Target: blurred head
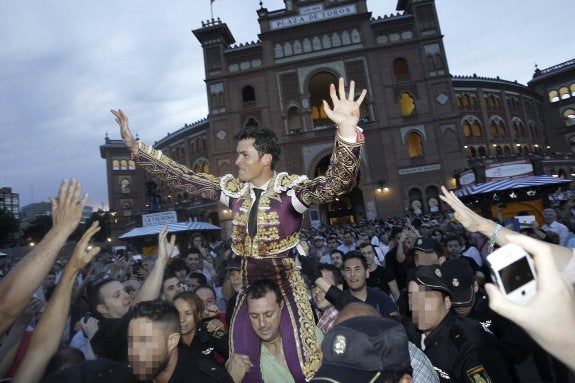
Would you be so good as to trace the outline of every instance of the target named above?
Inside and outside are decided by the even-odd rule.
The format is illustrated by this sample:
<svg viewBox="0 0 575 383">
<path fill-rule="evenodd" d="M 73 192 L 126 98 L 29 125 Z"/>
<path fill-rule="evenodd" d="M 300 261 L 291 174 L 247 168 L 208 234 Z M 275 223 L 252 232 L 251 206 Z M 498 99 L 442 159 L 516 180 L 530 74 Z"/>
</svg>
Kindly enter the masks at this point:
<svg viewBox="0 0 575 383">
<path fill-rule="evenodd" d="M 181 335 L 195 334 L 199 323 L 203 315 L 203 301 L 194 293 L 189 291 L 185 291 L 178 294 L 174 298 L 174 305 L 179 312 L 180 328 Z"/>
<path fill-rule="evenodd" d="M 131 305 L 131 298 L 129 294 L 125 292 L 123 283 L 110 278 L 106 278 L 101 280 L 94 282 L 87 287 L 87 296 L 91 311 L 98 319 L 107 318 L 111 319 L 120 318 L 126 314 L 129 310 Z"/>
<path fill-rule="evenodd" d="M 456 258 L 460 256 L 463 249 L 463 245 L 461 237 L 457 236 L 448 236 L 445 240 L 445 247 L 450 258 Z"/>
<path fill-rule="evenodd" d="M 320 264 L 318 267 L 323 277 L 328 284 L 338 287 L 339 289 L 343 289 L 343 277 L 339 268 L 334 265 L 330 264 Z M 318 287 L 314 285 L 312 288 L 312 297 L 316 306 L 319 311 L 324 311 L 333 306 L 325 297 L 325 293 Z"/>
<path fill-rule="evenodd" d="M 333 265 L 341 269 L 343 266 L 343 254 L 341 251 L 337 250 L 333 250 L 330 254 L 330 258 L 332 262 Z"/>
<path fill-rule="evenodd" d="M 357 251 L 350 251 L 344 255 L 344 278 L 348 286 L 351 291 L 360 291 L 366 288 L 366 282 L 370 272 L 367 269 L 367 262 L 364 256 Z"/>
<path fill-rule="evenodd" d="M 281 312 L 284 306 L 279 289 L 276 284 L 269 280 L 260 280 L 249 286 L 246 292 L 247 298 L 247 309 L 251 324 L 254 331 L 263 342 L 273 342 L 281 339 L 280 328 Z"/>
<path fill-rule="evenodd" d="M 330 237 L 327 241 L 327 246 L 330 251 L 330 252 L 336 250 L 339 245 L 339 243 L 336 237 Z"/>
<path fill-rule="evenodd" d="M 163 299 L 172 304 L 174 296 L 183 290 L 181 283 L 173 271 L 168 269 L 164 271 L 161 293 Z"/>
<path fill-rule="evenodd" d="M 140 380 L 152 380 L 166 368 L 171 357 L 177 354 L 177 347 L 180 337 L 179 313 L 175 307 L 166 302 L 157 300 L 141 302 L 134 307 L 128 329 L 128 355 L 133 374 Z"/>
<path fill-rule="evenodd" d="M 346 246 L 350 246 L 354 243 L 354 239 L 353 235 L 351 231 L 346 231 L 343 236 L 343 242 Z"/>
<path fill-rule="evenodd" d="M 427 334 L 437 327 L 437 326 L 448 313 L 451 307 L 451 301 L 449 297 L 450 292 L 446 283 L 443 279 L 443 273 L 441 269 L 438 265 L 431 265 L 429 266 L 420 266 L 416 269 L 414 274 L 408 285 L 408 291 L 409 307 L 412 312 L 412 321 L 419 330 Z"/>
<path fill-rule="evenodd" d="M 203 304 L 204 310 L 208 310 L 211 306 L 216 305 L 216 295 L 214 289 L 210 286 L 205 285 L 203 286 L 199 286 L 194 292 L 201 300 Z"/>
<path fill-rule="evenodd" d="M 200 252 L 197 248 L 193 248 L 188 251 L 188 255 L 186 257 L 186 264 L 190 271 L 197 271 L 203 269 L 203 262 L 202 257 Z"/>
<path fill-rule="evenodd" d="M 360 250 L 361 254 L 365 257 L 367 263 L 367 267 L 370 268 L 375 262 L 375 252 L 374 248 L 372 244 L 368 242 L 362 242 L 360 246 Z"/>
<path fill-rule="evenodd" d="M 556 220 L 557 218 L 557 212 L 555 211 L 556 210 L 551 208 L 547 208 L 543 210 L 543 214 L 544 220 L 546 224 L 550 224 Z"/>
<path fill-rule="evenodd" d="M 200 286 L 208 285 L 207 284 L 207 279 L 205 275 L 203 273 L 199 272 L 192 272 L 188 277 L 188 287 L 190 291 L 194 291 L 195 290 Z"/>
</svg>

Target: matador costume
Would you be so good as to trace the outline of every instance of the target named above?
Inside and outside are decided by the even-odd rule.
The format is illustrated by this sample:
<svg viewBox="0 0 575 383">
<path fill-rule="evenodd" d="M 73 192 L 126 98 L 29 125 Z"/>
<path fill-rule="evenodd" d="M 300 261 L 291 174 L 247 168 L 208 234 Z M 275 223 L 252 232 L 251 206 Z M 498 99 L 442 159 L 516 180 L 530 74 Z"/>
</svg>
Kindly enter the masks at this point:
<svg viewBox="0 0 575 383">
<path fill-rule="evenodd" d="M 298 245 L 304 213 L 309 206 L 327 203 L 348 192 L 355 186 L 358 174 L 364 138 L 358 127 L 355 143 L 348 142 L 337 135 L 329 166 L 325 175 L 310 180 L 306 176 L 275 173 L 260 198 L 257 219 L 257 234 L 252 238 L 247 232 L 247 222 L 254 195 L 251 183 L 242 181 L 229 174 L 219 177 L 203 173 L 195 173 L 188 168 L 177 163 L 153 148 L 140 142 L 138 153 L 134 156 L 139 165 L 151 174 L 165 181 L 168 185 L 206 199 L 219 201 L 232 210 L 232 250 L 242 258 L 243 292 L 253 282 L 260 279 L 270 279 L 278 285 L 285 303 L 281 315 L 280 330 L 285 358 L 295 382 L 303 382 L 310 379 L 320 366 L 315 329 L 315 322 L 303 279 L 295 267 L 295 261 L 288 256 L 290 250 Z M 230 352 L 248 355 L 253 365 L 259 367 L 261 341 L 252 329 L 247 310 L 245 294 L 239 293 L 233 315 L 230 340 Z M 251 368 L 242 382 L 262 382 L 260 368 Z"/>
</svg>

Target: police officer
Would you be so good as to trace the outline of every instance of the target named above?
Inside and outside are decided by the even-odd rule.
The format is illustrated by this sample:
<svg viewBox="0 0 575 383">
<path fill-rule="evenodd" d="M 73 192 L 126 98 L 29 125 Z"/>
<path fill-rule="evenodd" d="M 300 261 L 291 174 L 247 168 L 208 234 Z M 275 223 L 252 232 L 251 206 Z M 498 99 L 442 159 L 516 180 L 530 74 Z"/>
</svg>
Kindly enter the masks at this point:
<svg viewBox="0 0 575 383">
<path fill-rule="evenodd" d="M 512 382 L 509 372 L 496 338 L 484 329 L 479 322 L 468 318 L 460 318 L 450 312 L 452 304 L 450 298 L 451 292 L 443 277 L 443 269 L 438 265 L 424 265 L 417 268 L 408 284 L 409 304 L 412 314 L 412 321 L 418 331 L 407 331 L 412 342 L 420 346 L 432 363 L 438 373 L 441 382 L 457 382 L 482 383 L 495 382 L 499 383 Z"/>
<path fill-rule="evenodd" d="M 479 285 L 475 278 L 474 272 L 465 259 L 449 259 L 441 265 L 444 272 L 444 276 L 451 293 L 450 297 L 453 311 L 457 316 L 475 319 L 480 322 L 484 328 L 490 331 L 498 338 L 501 349 L 506 361 L 514 382 L 520 382 L 515 366 L 525 361 L 529 355 L 534 345 L 530 337 L 520 328 L 512 322 L 495 313 L 489 308 L 487 295 L 484 290 L 479 288 Z"/>
</svg>

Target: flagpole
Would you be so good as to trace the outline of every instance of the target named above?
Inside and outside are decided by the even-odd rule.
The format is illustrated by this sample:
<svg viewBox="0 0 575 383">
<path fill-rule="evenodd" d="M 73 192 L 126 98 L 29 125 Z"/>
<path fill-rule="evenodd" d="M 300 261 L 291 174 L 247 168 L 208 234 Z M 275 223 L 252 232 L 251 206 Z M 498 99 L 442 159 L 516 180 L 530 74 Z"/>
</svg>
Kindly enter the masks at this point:
<svg viewBox="0 0 575 383">
<path fill-rule="evenodd" d="M 211 18 L 213 21 L 213 4 L 214 0 L 210 0 L 210 4 Z"/>
</svg>

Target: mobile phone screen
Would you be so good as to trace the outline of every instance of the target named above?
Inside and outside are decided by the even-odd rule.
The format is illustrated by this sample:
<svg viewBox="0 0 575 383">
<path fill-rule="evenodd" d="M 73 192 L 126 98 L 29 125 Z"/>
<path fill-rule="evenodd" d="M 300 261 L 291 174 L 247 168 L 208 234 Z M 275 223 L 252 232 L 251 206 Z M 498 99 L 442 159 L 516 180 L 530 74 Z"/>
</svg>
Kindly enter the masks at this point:
<svg viewBox="0 0 575 383">
<path fill-rule="evenodd" d="M 506 293 L 509 293 L 519 288 L 534 279 L 534 276 L 531 270 L 530 266 L 526 257 L 522 257 L 499 271 L 503 286 Z"/>
</svg>

